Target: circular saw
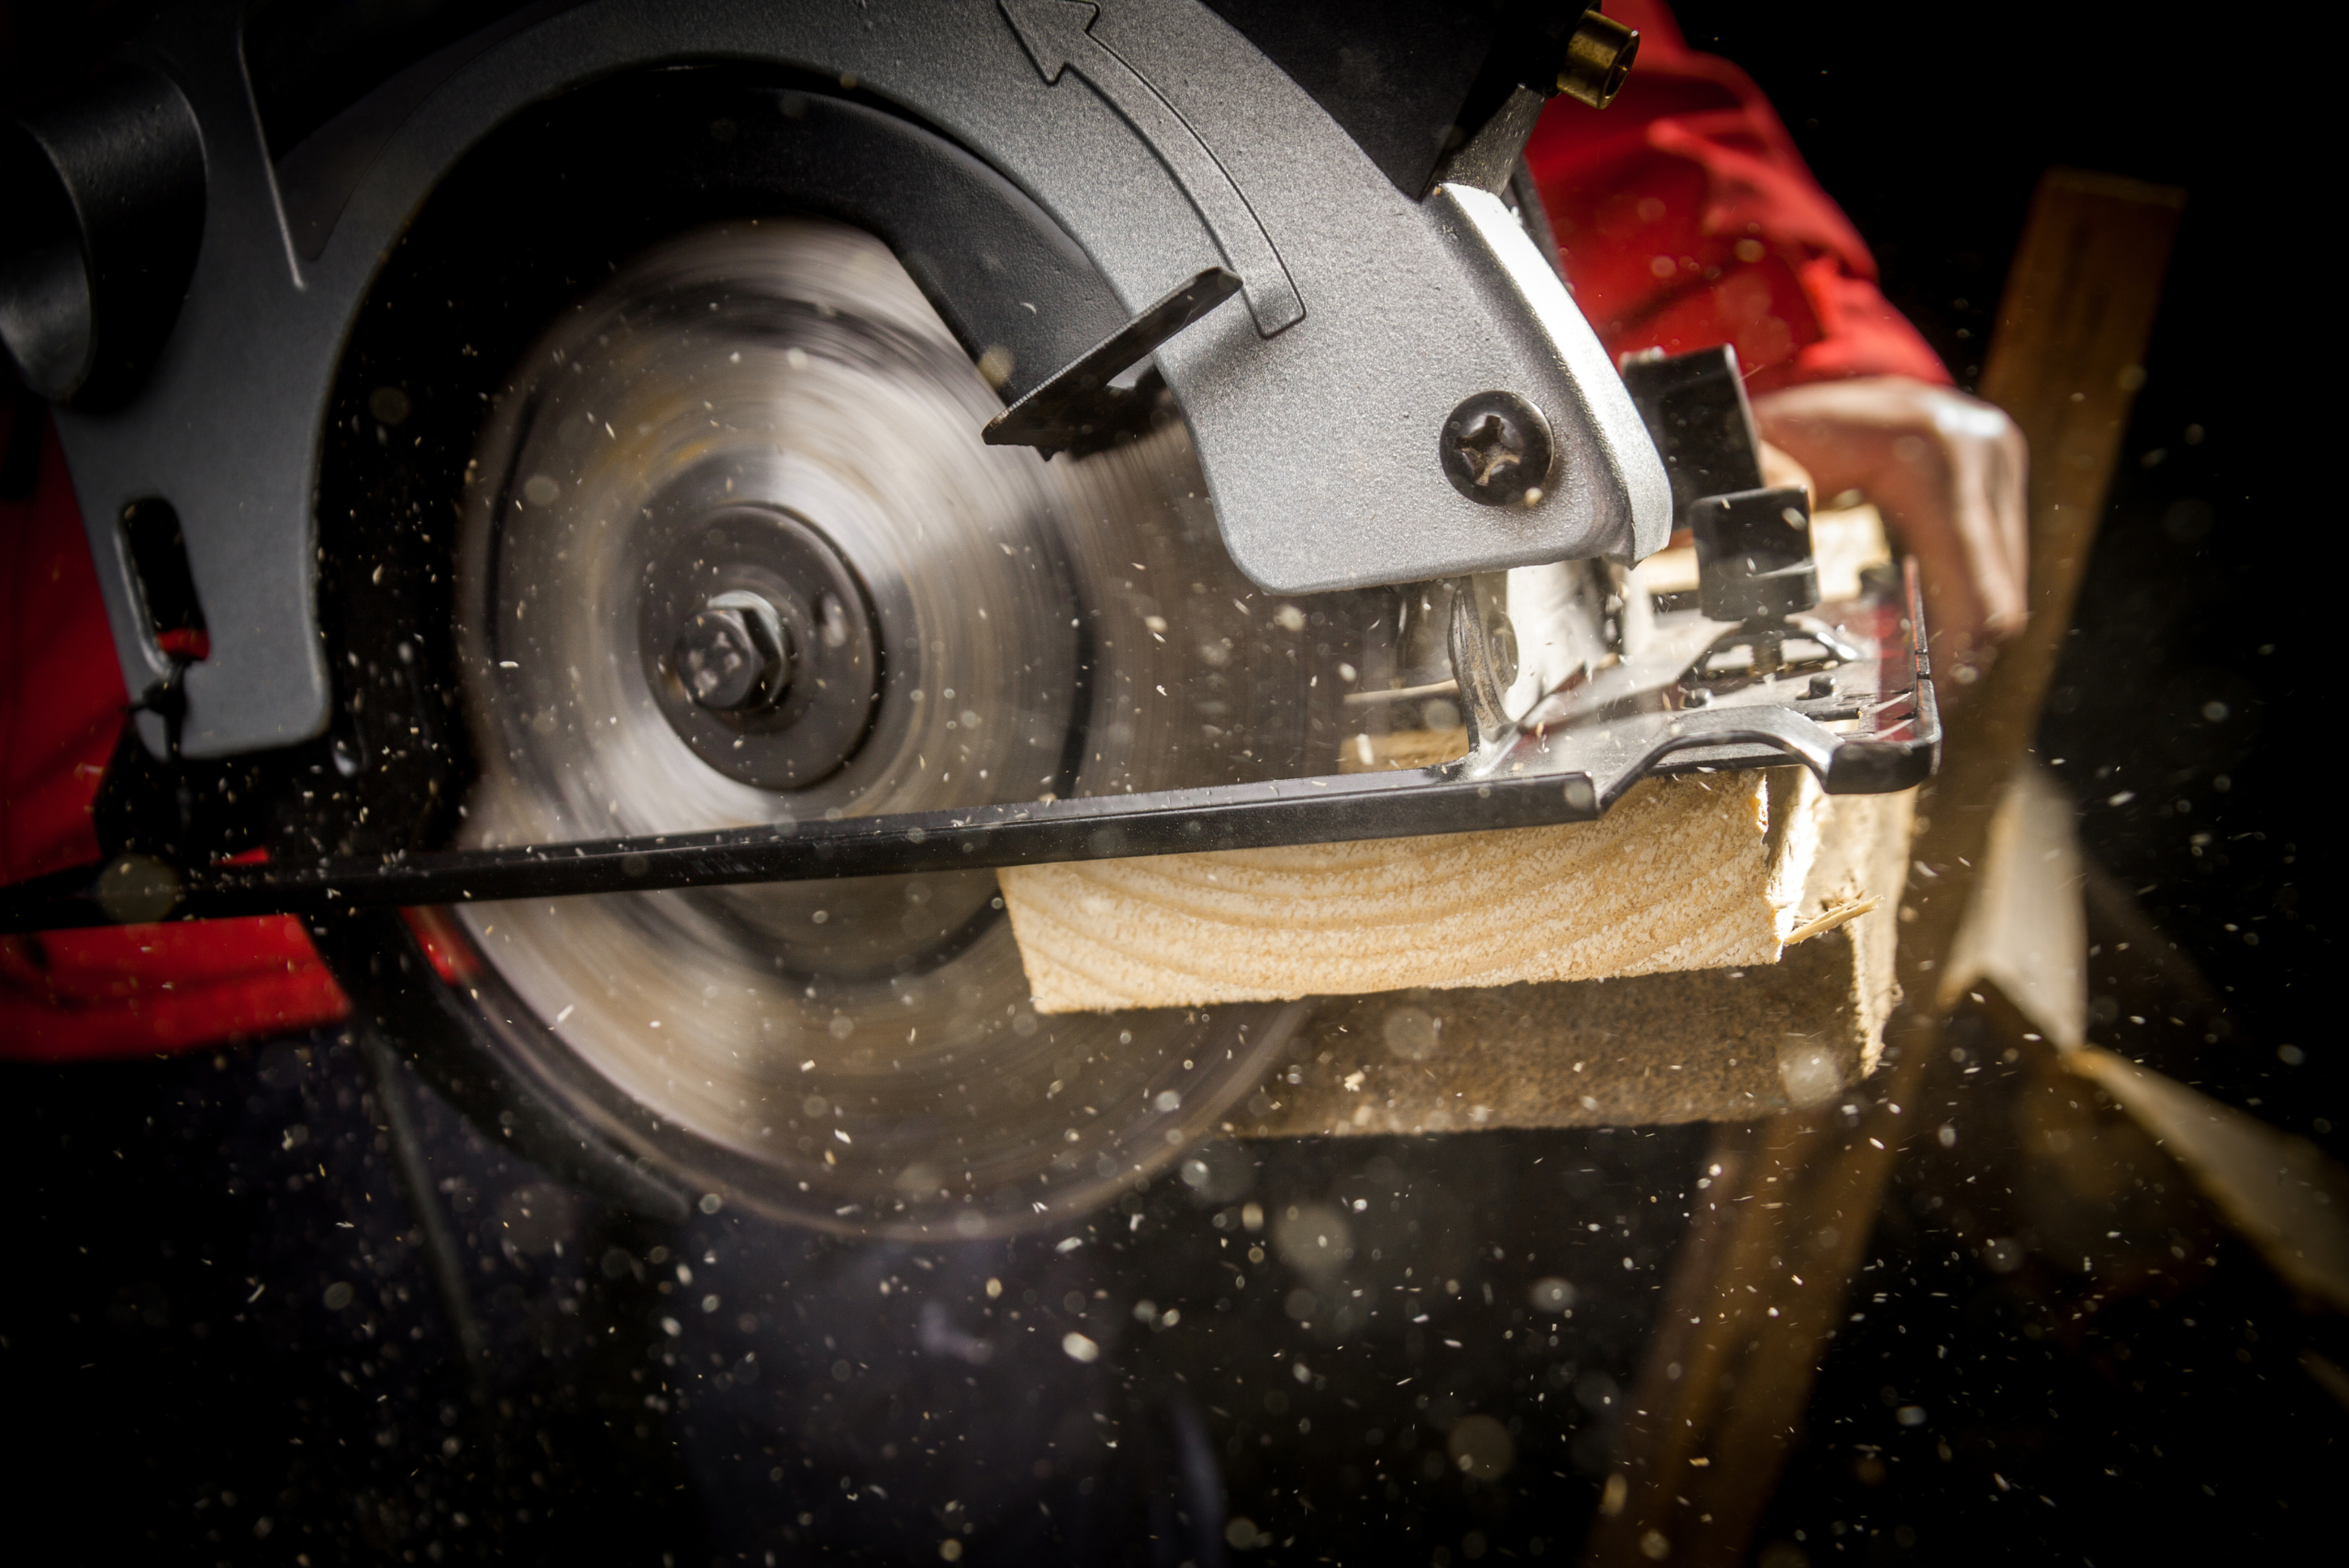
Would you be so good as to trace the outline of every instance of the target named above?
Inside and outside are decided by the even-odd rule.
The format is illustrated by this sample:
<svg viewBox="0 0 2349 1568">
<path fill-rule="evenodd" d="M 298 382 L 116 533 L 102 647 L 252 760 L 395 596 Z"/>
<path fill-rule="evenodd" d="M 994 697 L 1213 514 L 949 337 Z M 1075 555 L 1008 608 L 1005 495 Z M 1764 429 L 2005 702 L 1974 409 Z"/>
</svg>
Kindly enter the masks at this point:
<svg viewBox="0 0 2349 1568">
<path fill-rule="evenodd" d="M 1297 1020 L 1294 1005 L 1039 1016 L 993 871 L 1029 862 L 1527 826 L 1591 817 L 1648 772 L 1804 762 L 1833 790 L 1900 789 L 1929 769 L 1938 737 L 1910 587 L 1892 579 L 1820 614 L 1802 494 L 1764 487 L 1733 356 L 1612 365 L 1564 287 L 1518 155 L 1549 96 L 1611 97 L 1637 37 L 1581 4 L 1492 10 L 963 0 L 943 5 L 594 1 L 395 24 L 316 81 L 293 71 L 301 9 L 193 2 L 165 9 L 98 82 L 16 126 L 5 172 L 28 221 L 0 257 L 0 335 L 28 383 L 51 397 L 97 558 L 139 740 L 106 865 L 8 891 L 0 928 L 298 911 L 367 1018 L 534 1156 L 655 1210 L 729 1199 L 837 1231 L 999 1234 L 1088 1207 L 1174 1160 L 1256 1082 Z M 1651 596 L 1627 569 L 1692 529 L 1703 593 Z"/>
</svg>

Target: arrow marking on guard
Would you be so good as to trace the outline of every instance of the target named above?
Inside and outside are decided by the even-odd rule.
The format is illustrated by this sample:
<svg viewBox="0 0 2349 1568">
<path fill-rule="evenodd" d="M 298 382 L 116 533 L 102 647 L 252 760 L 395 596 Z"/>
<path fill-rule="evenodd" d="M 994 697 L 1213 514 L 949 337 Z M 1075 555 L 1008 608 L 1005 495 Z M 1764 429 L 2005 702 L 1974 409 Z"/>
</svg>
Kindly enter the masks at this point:
<svg viewBox="0 0 2349 1568">
<path fill-rule="evenodd" d="M 997 0 L 1001 9 L 1048 84 L 1057 84 L 1065 70 L 1075 69 L 1149 146 L 1182 188 L 1232 271 L 1241 278 L 1243 294 L 1260 335 L 1269 338 L 1303 318 L 1306 309 L 1273 242 L 1235 183 L 1188 121 L 1148 80 L 1089 29 L 1100 7 L 1079 0 Z"/>
</svg>

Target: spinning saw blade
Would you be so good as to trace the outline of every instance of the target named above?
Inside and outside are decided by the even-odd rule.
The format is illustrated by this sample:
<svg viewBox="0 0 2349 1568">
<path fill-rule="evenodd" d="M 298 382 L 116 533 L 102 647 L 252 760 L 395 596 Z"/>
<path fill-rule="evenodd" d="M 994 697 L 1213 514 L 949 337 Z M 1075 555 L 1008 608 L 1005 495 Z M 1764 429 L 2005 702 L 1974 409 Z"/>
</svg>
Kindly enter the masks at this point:
<svg viewBox="0 0 2349 1568">
<path fill-rule="evenodd" d="M 999 405 L 885 246 L 860 230 L 810 218 L 708 228 L 658 248 L 562 321 L 533 350 L 492 417 L 473 468 L 459 560 L 460 661 L 484 771 L 469 803 L 466 842 L 478 846 L 664 833 L 1238 781 L 1296 770 L 1309 679 L 1294 634 L 1234 603 L 1251 591 L 1226 562 L 1180 427 L 1080 464 L 983 445 L 979 429 Z M 587 1072 L 661 1120 L 765 1173 L 748 1191 L 834 1228 L 974 1234 L 1083 1207 L 1172 1159 L 1257 1077 L 1289 1021 L 1279 1007 L 1038 1018 L 990 871 L 465 906 L 456 914 L 497 984 L 542 1028 L 525 1031 L 551 1074 Z"/>
</svg>

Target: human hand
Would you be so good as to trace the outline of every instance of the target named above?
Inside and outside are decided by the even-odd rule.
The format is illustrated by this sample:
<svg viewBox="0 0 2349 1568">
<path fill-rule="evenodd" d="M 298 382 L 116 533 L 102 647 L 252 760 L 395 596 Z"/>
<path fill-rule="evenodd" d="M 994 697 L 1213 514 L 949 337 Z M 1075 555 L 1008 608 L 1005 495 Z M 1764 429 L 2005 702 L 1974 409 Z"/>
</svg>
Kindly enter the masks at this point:
<svg viewBox="0 0 2349 1568">
<path fill-rule="evenodd" d="M 1818 383 L 1765 395 L 1753 404 L 1761 435 L 1808 470 L 1819 502 L 1855 490 L 1874 504 L 1921 566 L 1930 642 L 1941 686 L 1969 684 L 1987 664 L 1991 646 L 2021 628 L 2027 609 L 2026 446 L 2021 432 L 2000 409 L 1951 389 L 1898 376 Z"/>
</svg>

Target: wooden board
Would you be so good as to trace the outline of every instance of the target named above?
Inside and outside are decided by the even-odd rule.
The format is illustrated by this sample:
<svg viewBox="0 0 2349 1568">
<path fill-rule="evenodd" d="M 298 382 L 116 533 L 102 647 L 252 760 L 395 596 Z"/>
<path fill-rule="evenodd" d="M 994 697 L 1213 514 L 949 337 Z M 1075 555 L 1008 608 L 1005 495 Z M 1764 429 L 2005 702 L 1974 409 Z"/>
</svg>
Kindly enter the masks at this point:
<svg viewBox="0 0 2349 1568">
<path fill-rule="evenodd" d="M 2065 1066 L 2100 1085 L 2178 1161 L 2231 1221 L 2291 1285 L 2338 1311 L 2349 1311 L 2349 1174 L 2312 1144 L 2113 1053 L 2091 1046 L 2064 1052 Z"/>
<path fill-rule="evenodd" d="M 1297 1029 L 1288 1051 L 1225 1128 L 1241 1136 L 1341 1135 L 1743 1119 L 1828 1100 L 1875 1068 L 1896 990 L 1897 895 L 1905 872 L 1914 795 L 1828 797 L 1820 803 L 1818 847 L 1793 909 L 1795 940 L 1776 964 L 1577 982 L 1416 991 L 1320 999 Z"/>
<path fill-rule="evenodd" d="M 2021 762 L 1992 817 L 1983 855 L 1977 861 L 1970 906 L 1941 968 L 1937 1004 L 1946 1012 L 1987 984 L 1993 985 L 2052 1043 L 2067 1051 L 2086 1042 L 2088 1024 L 2086 915 L 2082 899 L 2084 873 L 2076 824 L 2077 807 L 2047 771 L 2027 759 Z"/>
<path fill-rule="evenodd" d="M 1642 782 L 1597 822 L 1505 831 L 1006 868 L 997 874 L 1039 1013 L 1219 1004 L 1427 988 L 1454 989 L 1772 964 L 1801 919 L 1797 909 L 1819 849 L 1822 795 L 1806 770 L 1785 768 Z"/>
</svg>

